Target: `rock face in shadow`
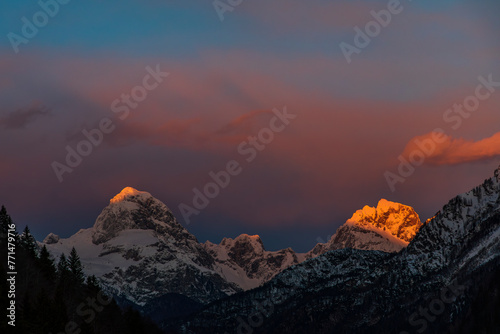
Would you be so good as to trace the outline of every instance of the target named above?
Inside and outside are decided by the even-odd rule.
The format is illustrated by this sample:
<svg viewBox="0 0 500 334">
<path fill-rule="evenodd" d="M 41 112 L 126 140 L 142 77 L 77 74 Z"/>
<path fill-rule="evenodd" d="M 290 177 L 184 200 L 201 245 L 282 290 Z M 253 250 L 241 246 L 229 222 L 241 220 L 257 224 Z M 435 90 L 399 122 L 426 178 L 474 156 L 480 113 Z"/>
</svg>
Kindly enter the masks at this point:
<svg viewBox="0 0 500 334">
<path fill-rule="evenodd" d="M 220 273 L 224 277 L 230 282 L 236 283 L 245 290 L 257 287 L 266 282 L 285 269 L 300 262 L 304 258 L 303 254 L 297 254 L 290 248 L 277 251 L 266 251 L 263 243 L 258 235 L 251 236 L 246 234 L 243 234 L 234 239 L 224 238 L 221 243 L 217 245 L 207 241 L 204 245 L 206 249 L 215 260 Z"/>
</svg>

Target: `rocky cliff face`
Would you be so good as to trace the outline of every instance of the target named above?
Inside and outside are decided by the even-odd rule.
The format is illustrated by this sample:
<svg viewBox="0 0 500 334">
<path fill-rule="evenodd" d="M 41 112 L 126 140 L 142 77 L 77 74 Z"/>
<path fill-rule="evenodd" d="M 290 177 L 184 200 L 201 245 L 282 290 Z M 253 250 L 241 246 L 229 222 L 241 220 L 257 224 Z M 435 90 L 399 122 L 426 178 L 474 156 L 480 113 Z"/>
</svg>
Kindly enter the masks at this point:
<svg viewBox="0 0 500 334">
<path fill-rule="evenodd" d="M 197 242 L 196 238 L 191 234 L 177 222 L 171 211 L 167 206 L 147 192 L 138 191 L 130 187 L 126 187 L 120 193 L 110 200 L 110 204 L 106 207 L 98 217 L 93 227 L 92 242 L 97 245 L 107 242 L 118 235 L 121 231 L 130 230 L 150 230 L 154 231 L 159 235 L 168 236 L 187 245 Z"/>
<path fill-rule="evenodd" d="M 251 288 L 255 288 L 263 283 L 268 281 L 278 273 L 292 265 L 300 263 L 303 258 L 303 254 L 297 254 L 290 248 L 273 252 L 265 250 L 263 243 L 259 236 L 251 236 L 244 234 L 234 239 L 224 238 L 219 245 L 208 242 L 205 243 L 205 248 L 212 256 L 215 260 L 218 271 L 225 279 L 236 284 L 246 290 Z"/>
<path fill-rule="evenodd" d="M 360 210 L 356 211 L 350 219 L 342 226 L 337 231 L 327 244 L 319 244 L 308 253 L 306 257 L 311 258 L 332 250 L 347 248 L 351 248 L 365 250 L 378 250 L 386 252 L 397 252 L 406 247 L 419 230 L 422 224 L 418 215 L 411 207 L 382 199 L 375 208 L 367 206 Z"/>
</svg>

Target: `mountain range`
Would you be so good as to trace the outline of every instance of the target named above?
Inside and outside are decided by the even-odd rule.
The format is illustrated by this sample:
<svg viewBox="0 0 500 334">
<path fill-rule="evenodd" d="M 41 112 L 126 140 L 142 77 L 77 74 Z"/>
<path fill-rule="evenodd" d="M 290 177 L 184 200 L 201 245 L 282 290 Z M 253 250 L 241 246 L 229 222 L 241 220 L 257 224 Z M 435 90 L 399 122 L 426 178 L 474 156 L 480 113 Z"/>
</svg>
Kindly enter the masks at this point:
<svg viewBox="0 0 500 334">
<path fill-rule="evenodd" d="M 471 190 L 452 199 L 433 217 L 426 221 L 406 247 L 395 253 L 347 248 L 330 251 L 283 271 L 261 287 L 212 303 L 188 317 L 162 323 L 164 327 L 178 333 L 374 333 L 499 333 L 500 326 L 500 169 L 496 169 L 493 176 Z"/>
<path fill-rule="evenodd" d="M 93 227 L 82 230 L 64 240 L 51 232 L 43 242 L 54 256 L 69 252 L 73 246 L 80 255 L 86 274 L 96 276 L 106 291 L 114 296 L 123 305 L 130 305 L 151 317 L 168 331 L 175 333 L 302 333 L 309 330 L 318 333 L 345 332 L 420 332 L 427 329 L 446 330 L 460 326 L 482 290 L 471 283 L 486 273 L 486 283 L 492 282 L 498 270 L 499 208 L 500 201 L 499 170 L 481 185 L 451 200 L 433 217 L 423 223 L 412 207 L 382 199 L 375 208 L 367 206 L 357 211 L 336 232 L 328 242 L 318 244 L 306 254 L 296 253 L 290 248 L 278 251 L 266 251 L 260 236 L 241 235 L 234 239 L 224 238 L 220 244 L 201 243 L 180 224 L 166 205 L 148 193 L 127 187 L 114 197 L 97 218 Z M 418 312 L 434 299 L 441 320 L 435 321 L 438 314 L 433 313 L 426 317 Z M 452 297 L 432 299 L 433 294 L 439 296 L 443 289 L 458 291 L 453 302 L 446 303 Z"/>
</svg>

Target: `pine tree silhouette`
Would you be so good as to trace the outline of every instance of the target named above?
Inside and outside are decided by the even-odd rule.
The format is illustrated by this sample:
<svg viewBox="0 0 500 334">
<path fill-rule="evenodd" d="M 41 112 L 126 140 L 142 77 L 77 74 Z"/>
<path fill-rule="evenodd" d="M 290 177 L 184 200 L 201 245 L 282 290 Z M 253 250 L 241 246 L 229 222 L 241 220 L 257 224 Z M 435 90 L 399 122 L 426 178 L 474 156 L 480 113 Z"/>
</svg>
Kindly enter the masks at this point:
<svg viewBox="0 0 500 334">
<path fill-rule="evenodd" d="M 32 257 L 36 257 L 37 256 L 38 248 L 36 242 L 36 240 L 32 235 L 28 226 L 26 226 L 22 233 L 20 237 L 20 243 L 22 247 L 29 252 L 29 253 Z"/>
<path fill-rule="evenodd" d="M 57 277 L 56 294 L 60 296 L 63 300 L 69 287 L 69 280 L 71 273 L 69 269 L 68 262 L 64 253 L 60 255 L 59 261 L 57 267 Z"/>
<path fill-rule="evenodd" d="M 71 251 L 69 256 L 68 261 L 69 268 L 76 282 L 80 284 L 84 284 L 85 278 L 82 265 L 79 257 L 75 248 L 73 247 Z"/>
<path fill-rule="evenodd" d="M 2 205 L 1 209 L 0 210 L 0 233 L 6 234 L 8 232 L 9 226 L 9 225 L 13 223 L 11 218 L 7 213 L 5 206 Z"/>
<path fill-rule="evenodd" d="M 45 245 L 41 248 L 40 255 L 39 254 L 38 264 L 43 274 L 48 279 L 52 281 L 55 277 L 56 269 L 54 262 L 54 261 L 51 257 Z"/>
<path fill-rule="evenodd" d="M 59 260 L 57 267 L 57 273 L 60 280 L 62 278 L 60 277 L 66 276 L 68 275 L 70 271 L 69 270 L 68 263 L 66 257 L 64 253 L 62 253 Z"/>
</svg>

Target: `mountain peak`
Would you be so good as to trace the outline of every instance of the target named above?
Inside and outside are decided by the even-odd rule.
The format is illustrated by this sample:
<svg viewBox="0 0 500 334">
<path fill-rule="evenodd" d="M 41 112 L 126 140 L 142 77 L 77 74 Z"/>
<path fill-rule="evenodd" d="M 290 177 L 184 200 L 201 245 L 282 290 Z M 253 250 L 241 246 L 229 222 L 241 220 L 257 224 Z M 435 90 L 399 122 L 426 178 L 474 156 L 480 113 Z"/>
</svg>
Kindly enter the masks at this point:
<svg viewBox="0 0 500 334">
<path fill-rule="evenodd" d="M 127 200 L 129 197 L 136 196 L 152 197 L 153 196 L 149 193 L 145 192 L 136 190 L 135 188 L 129 187 L 125 187 L 120 193 L 113 197 L 110 201 L 110 203 L 118 203 Z"/>
<path fill-rule="evenodd" d="M 380 199 L 376 207 L 373 207 L 366 205 L 361 210 L 357 210 L 353 215 L 354 216 L 350 219 L 353 220 L 360 219 L 357 217 L 371 216 L 375 215 L 378 213 L 383 212 L 387 212 L 391 210 L 399 210 L 401 206 L 406 207 L 405 205 L 387 200 L 385 199 Z"/>
<path fill-rule="evenodd" d="M 376 207 L 382 210 L 386 210 L 386 211 L 391 208 L 400 206 L 402 204 L 390 201 L 387 200 L 382 198 L 383 199 L 380 199 Z"/>
<path fill-rule="evenodd" d="M 174 236 L 195 240 L 194 236 L 190 235 L 176 220 L 169 208 L 163 203 L 147 192 L 139 191 L 131 187 L 126 187 L 118 194 L 110 200 L 110 204 L 104 209 L 98 217 L 93 227 L 94 232 L 92 238 L 95 244 L 104 243 L 117 236 L 121 231 L 135 229 L 148 230 L 152 230 L 162 235 L 168 234 Z"/>
<path fill-rule="evenodd" d="M 406 247 L 420 229 L 422 224 L 418 215 L 412 207 L 384 199 L 381 199 L 375 208 L 367 205 L 361 209 L 356 211 L 336 232 L 326 244 L 320 243 L 315 246 L 305 257 L 308 258 L 317 256 L 331 250 L 346 248 L 350 248 L 366 250 L 377 250 L 387 252 L 396 252 Z"/>
<path fill-rule="evenodd" d="M 245 290 L 255 288 L 264 282 L 268 281 L 278 273 L 292 265 L 300 263 L 300 261 L 296 253 L 290 248 L 277 251 L 266 251 L 263 243 L 259 235 L 255 235 L 241 234 L 233 239 L 231 238 L 224 238 L 219 245 L 214 244 L 208 241 L 203 245 L 209 254 L 214 258 L 218 266 L 218 270 L 227 280 L 236 284 Z"/>
<path fill-rule="evenodd" d="M 363 209 L 356 211 L 350 219 L 345 223 L 348 224 L 363 226 L 371 226 L 388 232 L 397 238 L 402 240 L 407 243 L 412 239 L 420 228 L 422 224 L 418 215 L 412 207 L 383 199 L 378 202 L 377 207 L 364 206 Z"/>
<path fill-rule="evenodd" d="M 228 238 L 224 238 L 221 243 L 221 245 L 230 248 L 237 247 L 241 247 L 241 245 L 245 245 L 245 249 L 248 251 L 261 252 L 265 251 L 263 243 L 259 235 L 255 235 L 241 234 L 234 239 Z"/>
<path fill-rule="evenodd" d="M 235 242 L 237 240 L 251 240 L 256 241 L 260 243 L 262 243 L 261 239 L 259 235 L 254 235 L 242 234 L 235 238 Z"/>
</svg>

